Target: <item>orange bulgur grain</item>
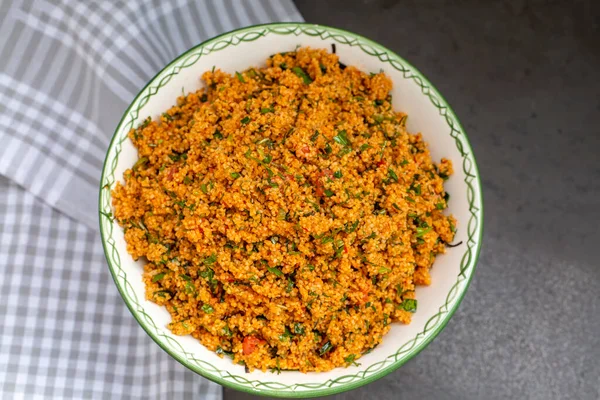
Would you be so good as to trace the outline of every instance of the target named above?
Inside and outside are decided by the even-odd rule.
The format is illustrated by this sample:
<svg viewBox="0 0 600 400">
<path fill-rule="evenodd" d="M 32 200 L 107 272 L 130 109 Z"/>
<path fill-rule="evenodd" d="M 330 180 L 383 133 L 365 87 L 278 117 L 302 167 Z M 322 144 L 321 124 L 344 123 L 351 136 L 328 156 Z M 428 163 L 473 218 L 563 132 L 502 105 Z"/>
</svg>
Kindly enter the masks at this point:
<svg viewBox="0 0 600 400">
<path fill-rule="evenodd" d="M 157 120 L 148 120 L 128 134 L 139 152 L 139 159 L 113 191 L 114 215 L 125 230 L 128 252 L 136 259 L 143 257 L 146 261 L 143 275 L 147 299 L 166 307 L 173 319 L 169 326 L 174 334 L 194 336 L 210 349 L 252 369 L 323 371 L 349 364 L 382 341 L 392 322 L 409 323 L 416 306 L 414 285 L 431 283 L 429 272 L 437 254 L 445 252 L 445 244 L 453 240 L 455 219 L 442 213 L 448 204 L 442 181 L 453 172 L 451 163 L 444 159 L 435 165 L 421 136 L 406 132 L 406 114 L 392 110 L 390 91 L 393 83 L 382 73 L 368 75 L 353 67 L 340 68 L 337 56 L 323 50 L 303 49 L 270 57 L 265 68 L 253 68 L 231 75 L 218 70 L 202 74 L 207 88 L 183 97 Z"/>
</svg>

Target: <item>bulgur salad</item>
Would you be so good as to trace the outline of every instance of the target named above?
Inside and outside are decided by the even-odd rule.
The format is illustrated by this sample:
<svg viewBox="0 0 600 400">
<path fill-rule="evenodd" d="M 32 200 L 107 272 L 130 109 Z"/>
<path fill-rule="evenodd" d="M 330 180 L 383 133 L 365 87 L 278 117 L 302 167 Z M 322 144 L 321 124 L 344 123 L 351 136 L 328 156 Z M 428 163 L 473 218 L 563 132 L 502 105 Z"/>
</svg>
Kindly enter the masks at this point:
<svg viewBox="0 0 600 400">
<path fill-rule="evenodd" d="M 165 307 L 173 318 L 168 328 L 176 335 L 192 335 L 206 347 L 251 369 L 324 371 L 357 363 L 361 356 L 379 344 L 394 322 L 408 324 L 417 308 L 415 285 L 430 285 L 430 271 L 435 259 L 454 238 L 456 220 L 443 213 L 450 199 L 443 186 L 453 167 L 447 159 L 434 164 L 422 136 L 406 132 L 407 114 L 392 110 L 391 81 L 383 72 L 369 74 L 339 62 L 338 56 L 321 49 L 301 48 L 291 52 L 274 54 L 266 62 L 266 66 L 228 74 L 216 68 L 201 75 L 206 88 L 177 98 L 177 104 L 156 120 L 148 119 L 129 133 L 140 157 L 112 192 L 115 219 L 124 228 L 128 251 L 134 259 L 143 259 L 146 299 Z"/>
</svg>

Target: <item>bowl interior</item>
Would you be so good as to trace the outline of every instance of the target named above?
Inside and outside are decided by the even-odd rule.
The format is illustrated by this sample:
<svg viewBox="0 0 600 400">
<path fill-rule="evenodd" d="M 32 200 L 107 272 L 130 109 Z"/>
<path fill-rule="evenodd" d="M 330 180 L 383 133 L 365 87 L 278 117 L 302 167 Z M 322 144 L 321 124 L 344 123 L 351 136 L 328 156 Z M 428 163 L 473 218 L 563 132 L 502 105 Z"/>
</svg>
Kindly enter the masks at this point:
<svg viewBox="0 0 600 400">
<path fill-rule="evenodd" d="M 355 34 L 328 27 L 304 24 L 273 24 L 247 28 L 217 37 L 194 48 L 179 57 L 158 74 L 140 93 L 125 114 L 116 131 L 105 161 L 100 193 L 101 229 L 107 260 L 118 288 L 132 313 L 153 339 L 171 355 L 193 370 L 222 384 L 253 393 L 293 397 L 313 396 L 334 393 L 360 386 L 386 374 L 411 358 L 436 336 L 446 323 L 460 302 L 473 273 L 481 241 L 482 217 L 482 201 L 479 177 L 471 148 L 457 118 L 441 96 L 417 70 L 387 49 Z M 234 365 L 229 358 L 221 358 L 205 348 L 191 336 L 183 337 L 173 335 L 166 327 L 171 317 L 164 308 L 145 300 L 141 275 L 143 265 L 141 261 L 134 262 L 127 252 L 122 229 L 106 215 L 111 212 L 110 191 L 126 169 L 131 167 L 137 159 L 137 152 L 127 137 L 128 131 L 149 116 L 155 118 L 174 104 L 180 93 L 195 91 L 201 87 L 200 75 L 214 66 L 231 73 L 253 66 L 262 66 L 272 53 L 292 50 L 299 46 L 332 49 L 333 43 L 342 62 L 368 72 L 384 71 L 395 82 L 392 93 L 394 109 L 409 113 L 407 128 L 412 133 L 421 132 L 428 143 L 434 162 L 444 157 L 453 161 L 455 173 L 444 185 L 450 194 L 449 211 L 458 219 L 458 230 L 455 241 L 463 244 L 438 257 L 431 271 L 432 286 L 417 288 L 419 307 L 410 325 L 395 324 L 378 347 L 360 359 L 360 365 L 321 373 L 283 372 L 279 375 L 259 370 L 247 375 L 242 366 Z"/>
</svg>

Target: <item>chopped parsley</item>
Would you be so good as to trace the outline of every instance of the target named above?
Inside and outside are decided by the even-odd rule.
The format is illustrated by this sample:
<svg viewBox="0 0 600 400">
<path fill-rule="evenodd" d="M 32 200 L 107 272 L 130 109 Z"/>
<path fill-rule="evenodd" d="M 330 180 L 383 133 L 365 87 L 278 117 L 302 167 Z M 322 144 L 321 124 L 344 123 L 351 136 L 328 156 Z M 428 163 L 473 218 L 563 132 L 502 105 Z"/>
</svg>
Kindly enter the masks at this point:
<svg viewBox="0 0 600 400">
<path fill-rule="evenodd" d="M 344 358 L 344 361 L 349 365 L 360 366 L 360 364 L 355 362 L 356 356 L 355 354 L 351 354 Z"/>
<path fill-rule="evenodd" d="M 332 350 L 333 346 L 330 341 L 326 341 L 324 345 L 318 350 L 320 355 L 322 356 Z"/>
<path fill-rule="evenodd" d="M 272 273 L 279 277 L 284 277 L 284 275 L 282 271 L 277 268 L 273 267 L 267 267 L 267 270 Z"/>
<path fill-rule="evenodd" d="M 355 231 L 359 223 L 359 221 L 358 220 L 347 226 L 346 227 L 345 232 L 347 233 L 351 233 Z"/>
<path fill-rule="evenodd" d="M 409 312 L 414 313 L 417 311 L 417 300 L 415 299 L 406 299 L 397 307 L 399 308 Z"/>
<path fill-rule="evenodd" d="M 286 293 L 291 293 L 294 287 L 294 281 L 293 283 L 292 279 L 288 278 L 287 284 L 286 287 Z"/>
<path fill-rule="evenodd" d="M 298 335 L 303 335 L 305 334 L 305 330 L 304 326 L 300 323 L 295 323 L 294 326 L 294 333 Z"/>
<path fill-rule="evenodd" d="M 214 264 L 217 260 L 217 255 L 215 254 L 213 254 L 204 259 L 203 263 L 206 265 L 210 265 Z"/>
<path fill-rule="evenodd" d="M 312 78 L 300 67 L 297 66 L 292 68 L 292 72 L 298 76 L 299 77 L 303 79 L 304 84 L 308 85 L 313 82 Z"/>
<path fill-rule="evenodd" d="M 230 357 L 233 357 L 234 355 L 234 353 L 229 351 L 224 350 L 221 346 L 217 346 L 217 347 L 216 351 L 215 351 L 217 355 L 226 355 Z"/>
<path fill-rule="evenodd" d="M 137 160 L 132 169 L 135 171 L 140 167 L 144 165 L 149 161 L 148 157 L 142 157 Z"/>
<path fill-rule="evenodd" d="M 432 227 L 423 228 L 419 227 L 417 229 L 417 233 L 416 237 L 421 237 L 428 233 L 432 230 Z"/>
<path fill-rule="evenodd" d="M 337 135 L 333 137 L 333 140 L 343 146 L 349 146 L 350 144 L 350 142 L 348 138 L 347 139 L 347 134 L 345 130 L 340 130 Z"/>
<path fill-rule="evenodd" d="M 293 336 L 291 332 L 290 331 L 287 326 L 286 326 L 283 334 L 279 335 L 279 340 L 282 341 L 286 341 L 287 339 L 291 339 Z"/>
</svg>

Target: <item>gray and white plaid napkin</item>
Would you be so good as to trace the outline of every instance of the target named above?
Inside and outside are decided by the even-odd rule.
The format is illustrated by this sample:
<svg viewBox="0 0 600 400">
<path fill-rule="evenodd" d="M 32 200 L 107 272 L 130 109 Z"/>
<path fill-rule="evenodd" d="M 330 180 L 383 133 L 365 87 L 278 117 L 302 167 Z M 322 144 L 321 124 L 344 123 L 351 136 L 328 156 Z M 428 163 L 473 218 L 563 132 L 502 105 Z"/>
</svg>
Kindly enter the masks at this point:
<svg viewBox="0 0 600 400">
<path fill-rule="evenodd" d="M 127 311 L 110 277 L 103 255 L 97 225 L 97 195 L 104 154 L 115 127 L 127 105 L 152 76 L 177 55 L 208 38 L 241 26 L 277 21 L 302 21 L 291 0 L 264 0 L 80 1 L 63 1 L 0 1 L 0 272 L 0 398 L 182 398 L 221 399 L 220 388 L 181 366 L 152 342 Z"/>
</svg>

